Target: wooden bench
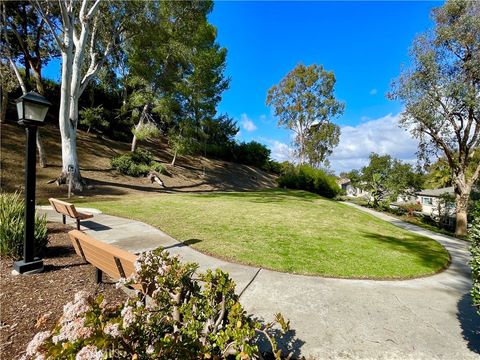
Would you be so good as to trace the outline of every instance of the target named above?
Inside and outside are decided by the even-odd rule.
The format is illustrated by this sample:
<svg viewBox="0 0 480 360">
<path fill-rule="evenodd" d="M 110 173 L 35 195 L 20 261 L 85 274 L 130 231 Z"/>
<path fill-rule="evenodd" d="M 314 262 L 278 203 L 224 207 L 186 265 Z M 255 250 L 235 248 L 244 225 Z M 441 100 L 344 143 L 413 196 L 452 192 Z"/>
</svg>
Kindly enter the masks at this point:
<svg viewBox="0 0 480 360">
<path fill-rule="evenodd" d="M 107 274 L 114 280 L 120 279 L 121 277 L 126 278 L 135 272 L 134 264 L 137 259 L 137 256 L 129 252 L 97 240 L 78 230 L 73 230 L 68 233 L 77 254 L 96 268 L 96 283 L 102 282 L 103 273 Z M 140 285 L 133 287 L 142 290 Z"/>
<path fill-rule="evenodd" d="M 77 225 L 77 229 L 80 230 L 80 221 L 83 220 L 88 219 L 93 217 L 93 214 L 84 213 L 78 212 L 73 204 L 53 198 L 49 198 L 50 203 L 56 212 L 62 214 L 63 224 L 66 224 L 66 216 L 76 219 Z"/>
</svg>

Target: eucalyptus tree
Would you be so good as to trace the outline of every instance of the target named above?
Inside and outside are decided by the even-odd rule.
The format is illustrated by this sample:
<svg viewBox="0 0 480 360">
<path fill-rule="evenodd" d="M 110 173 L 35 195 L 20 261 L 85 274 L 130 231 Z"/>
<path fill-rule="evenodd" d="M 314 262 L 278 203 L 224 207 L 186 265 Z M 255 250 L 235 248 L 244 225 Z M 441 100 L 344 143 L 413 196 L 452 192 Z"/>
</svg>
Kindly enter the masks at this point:
<svg viewBox="0 0 480 360">
<path fill-rule="evenodd" d="M 49 29 L 60 52 L 62 60 L 61 73 L 61 89 L 59 119 L 59 123 L 62 145 L 62 171 L 56 182 L 60 184 L 66 181 L 69 166 L 73 167 L 72 184 L 74 189 L 83 190 L 85 183 L 81 177 L 77 152 L 78 101 L 87 86 L 108 61 L 113 51 L 119 48 L 131 31 L 136 31 L 144 15 L 142 2 L 128 1 L 86 0 L 78 1 L 58 0 L 58 17 L 52 17 L 56 10 L 51 2 L 35 0 L 34 5 Z"/>
<path fill-rule="evenodd" d="M 341 115 L 344 110 L 344 104 L 336 99 L 334 95 L 334 88 L 336 81 L 334 73 L 324 70 L 323 66 L 314 64 L 307 66 L 299 64 L 282 79 L 279 84 L 269 89 L 266 102 L 267 106 L 273 106 L 275 116 L 279 116 L 278 125 L 293 131 L 295 135 L 295 144 L 297 148 L 297 153 L 301 164 L 305 163 L 309 156 L 307 146 L 309 138 L 314 140 L 312 150 L 319 147 L 328 149 L 335 145 L 335 138 L 338 134 L 339 128 L 332 132 L 324 132 L 322 136 L 313 135 L 325 129 L 324 125 L 331 123 L 331 119 Z"/>
<path fill-rule="evenodd" d="M 472 187 L 480 176 L 480 163 L 477 156 L 480 146 L 480 2 L 476 1 L 446 1 L 443 6 L 433 10 L 434 29 L 417 37 L 411 50 L 411 66 L 405 69 L 393 86 L 391 97 L 402 101 L 405 109 L 399 122 L 406 128 L 412 129 L 412 134 L 420 140 L 420 154 L 424 159 L 436 155 L 445 157 L 451 170 L 452 180 L 456 195 L 456 235 L 465 235 L 467 230 L 467 215 L 468 203 Z"/>
<path fill-rule="evenodd" d="M 46 28 L 45 22 L 31 4 L 27 1 L 4 1 L 1 6 L 2 20 L 2 52 L 8 61 L 13 70 L 19 84 L 24 94 L 29 90 L 31 82 L 31 74 L 33 75 L 36 91 L 45 96 L 44 86 L 42 76 L 42 67 L 54 58 L 59 56 L 58 50 L 55 47 L 53 36 Z M 39 154 L 39 163 L 41 167 L 46 167 L 46 155 L 41 139 L 40 131 L 37 131 L 37 147 Z M 17 64 L 23 65 L 24 71 L 22 72 L 17 68 Z"/>
<path fill-rule="evenodd" d="M 327 158 L 332 152 L 334 147 L 338 146 L 340 134 L 340 128 L 338 125 L 331 123 L 326 123 L 322 122 L 311 126 L 307 132 L 307 136 L 305 144 L 305 150 L 310 166 L 319 168 L 323 163 L 328 167 L 329 163 Z"/>
<path fill-rule="evenodd" d="M 12 69 L 8 63 L 4 61 L 0 61 L 0 123 L 4 123 L 6 120 L 6 113 L 9 95 L 8 94 L 17 88 L 18 88 L 18 84 L 14 73 Z"/>
</svg>

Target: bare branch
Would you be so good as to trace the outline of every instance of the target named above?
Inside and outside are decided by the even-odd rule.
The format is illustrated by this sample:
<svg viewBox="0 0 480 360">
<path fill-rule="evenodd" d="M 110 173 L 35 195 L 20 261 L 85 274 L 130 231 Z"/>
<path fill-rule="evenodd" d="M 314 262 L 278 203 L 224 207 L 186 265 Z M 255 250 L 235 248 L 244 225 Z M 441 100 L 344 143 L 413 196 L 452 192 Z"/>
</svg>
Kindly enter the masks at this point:
<svg viewBox="0 0 480 360">
<path fill-rule="evenodd" d="M 14 72 L 18 82 L 22 90 L 23 94 L 25 94 L 27 93 L 27 89 L 19 71 L 18 68 L 12 58 L 8 55 L 7 54 L 7 58 Z"/>
<path fill-rule="evenodd" d="M 224 294 L 222 294 L 221 309 L 220 313 L 214 325 L 213 330 L 214 335 L 217 331 L 218 327 L 221 323 L 222 322 L 225 315 L 226 300 Z"/>
<path fill-rule="evenodd" d="M 86 16 L 88 20 L 89 19 L 97 12 L 97 11 L 100 4 L 101 0 L 96 0 L 96 2 L 92 6 Z"/>
<path fill-rule="evenodd" d="M 42 18 L 47 24 L 56 42 L 58 47 L 63 51 L 64 49 L 64 45 L 63 43 L 57 35 L 54 25 L 52 23 L 45 12 L 43 10 L 39 2 L 39 0 L 34 0 L 32 3 L 35 8 L 40 14 Z M 63 16 L 63 11 L 62 14 Z"/>
</svg>

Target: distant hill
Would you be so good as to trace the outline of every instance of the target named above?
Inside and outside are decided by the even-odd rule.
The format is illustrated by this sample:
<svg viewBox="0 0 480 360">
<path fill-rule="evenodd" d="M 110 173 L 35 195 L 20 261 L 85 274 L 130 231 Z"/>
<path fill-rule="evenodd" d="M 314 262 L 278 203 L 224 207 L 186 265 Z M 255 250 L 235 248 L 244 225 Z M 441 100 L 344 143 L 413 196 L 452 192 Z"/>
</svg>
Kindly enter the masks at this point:
<svg viewBox="0 0 480 360">
<path fill-rule="evenodd" d="M 80 169 L 83 177 L 94 187 L 74 196 L 111 196 L 135 193 L 156 192 L 197 192 L 253 190 L 275 187 L 275 176 L 253 167 L 201 157 L 185 156 L 178 157 L 174 168 L 169 165 L 173 155 L 163 139 L 140 143 L 138 147 L 150 150 L 155 156 L 156 160 L 165 165 L 169 175 L 161 175 L 166 188 L 161 188 L 157 183 L 152 184 L 148 178 L 137 178 L 121 175 L 110 167 L 110 158 L 130 150 L 130 144 L 103 138 L 97 134 L 89 134 L 79 130 L 77 142 Z M 23 188 L 25 130 L 14 122 L 1 123 L 0 141 L 1 147 L 1 162 L 0 185 L 2 191 L 14 191 Z M 40 168 L 37 163 L 37 200 L 45 200 L 49 197 L 67 197 L 67 187 L 46 183 L 59 175 L 61 168 L 61 147 L 59 130 L 52 126 L 45 126 L 40 129 L 47 154 L 47 168 Z"/>
</svg>

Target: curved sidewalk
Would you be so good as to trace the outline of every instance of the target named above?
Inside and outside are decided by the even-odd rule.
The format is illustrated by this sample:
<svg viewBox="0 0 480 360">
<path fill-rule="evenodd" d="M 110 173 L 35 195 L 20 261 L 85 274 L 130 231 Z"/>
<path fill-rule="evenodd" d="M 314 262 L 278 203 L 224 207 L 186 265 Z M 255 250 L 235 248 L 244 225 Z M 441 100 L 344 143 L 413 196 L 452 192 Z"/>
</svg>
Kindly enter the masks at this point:
<svg viewBox="0 0 480 360">
<path fill-rule="evenodd" d="M 81 230 L 100 240 L 133 252 L 141 252 L 162 246 L 173 254 L 178 254 L 183 260 L 198 262 L 201 270 L 218 267 L 228 272 L 237 284 L 237 292 L 241 293 L 241 302 L 249 312 L 270 322 L 276 312 L 280 312 L 291 321 L 291 327 L 296 333 L 289 338 L 298 355 L 311 356 L 320 359 L 360 359 L 480 359 L 480 318 L 471 305 L 469 293 L 471 282 L 468 264 L 469 257 L 468 243 L 454 238 L 433 233 L 384 214 L 363 208 L 359 209 L 411 231 L 433 238 L 443 244 L 452 255 L 452 265 L 445 271 L 431 277 L 400 281 L 385 281 L 334 279 L 281 273 L 227 262 L 202 254 L 181 243 L 159 230 L 140 222 L 97 213 L 91 221 L 83 221 Z M 61 216 L 42 207 L 40 211 L 46 213 L 50 221 L 61 221 Z"/>
</svg>

